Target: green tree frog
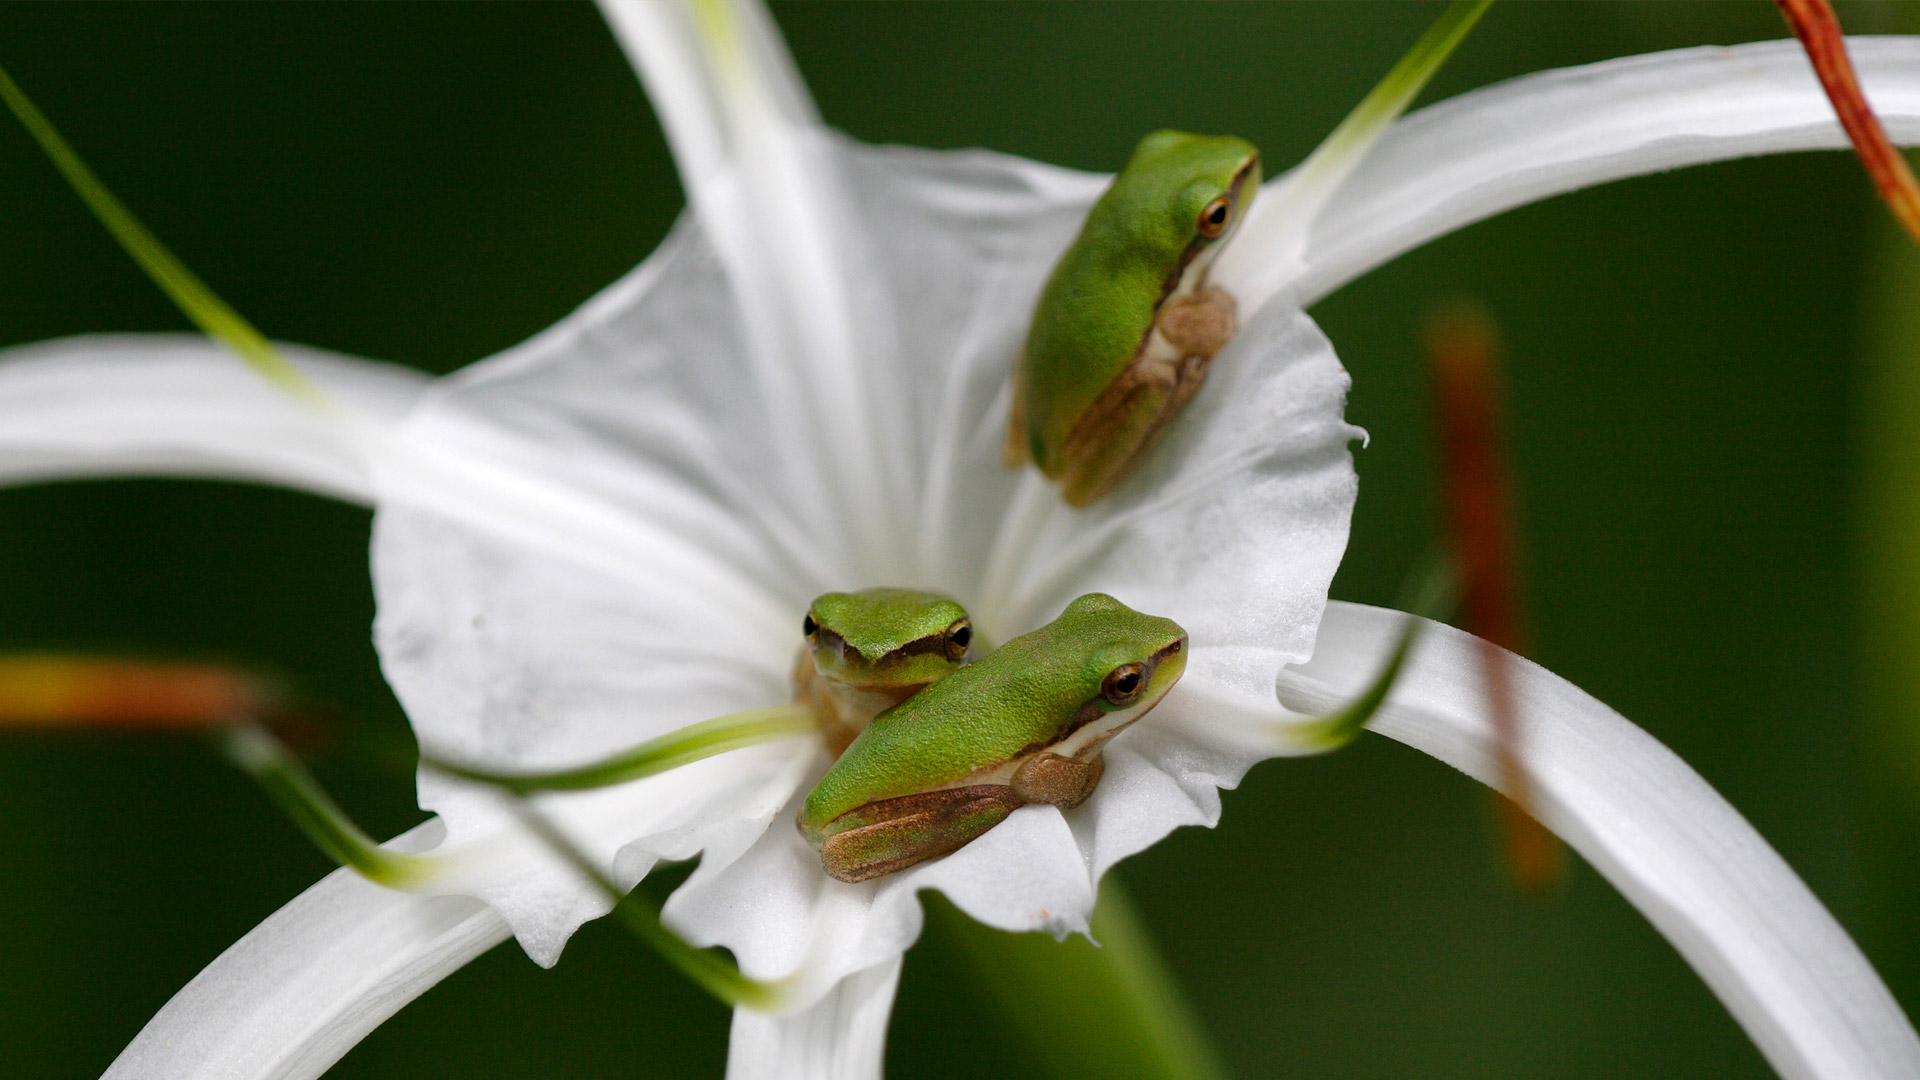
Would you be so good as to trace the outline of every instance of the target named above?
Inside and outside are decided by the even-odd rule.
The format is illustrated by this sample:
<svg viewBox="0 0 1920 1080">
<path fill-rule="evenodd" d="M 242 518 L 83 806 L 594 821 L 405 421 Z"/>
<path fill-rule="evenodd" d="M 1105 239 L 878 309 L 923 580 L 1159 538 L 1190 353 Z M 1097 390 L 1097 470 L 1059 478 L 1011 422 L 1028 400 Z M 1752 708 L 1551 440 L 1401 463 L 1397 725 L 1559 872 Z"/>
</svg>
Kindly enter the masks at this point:
<svg viewBox="0 0 1920 1080">
<path fill-rule="evenodd" d="M 801 622 L 805 640 L 793 673 L 796 703 L 810 707 L 821 718 L 830 751 L 837 755 L 881 712 L 905 700 L 919 690 L 961 668 L 975 637 L 968 614 L 960 604 L 940 594 L 895 588 L 874 588 L 851 593 L 827 593 L 815 599 Z"/>
<path fill-rule="evenodd" d="M 1032 462 L 1049 478 L 1061 482 L 1064 499 L 1076 507 L 1090 504 L 1127 476 L 1203 382 L 1210 360 L 1235 334 L 1235 304 L 1228 292 L 1205 284 L 1210 262 L 1237 227 L 1262 178 L 1257 148 L 1243 139 L 1164 130 L 1147 135 L 1091 210 L 1081 231 L 1056 265 L 1041 294 L 1015 374 L 1012 417 L 1005 457 L 1009 468 Z"/>
<path fill-rule="evenodd" d="M 1030 802 L 1073 808 L 1090 796 L 1104 771 L 1103 747 L 1114 735 L 1153 708 L 1179 678 L 1186 663 L 1187 633 L 1173 621 L 1135 612 L 1108 595 L 1094 593 L 1075 599 L 1058 619 L 936 682 L 874 718 L 811 791 L 797 820 L 802 836 L 820 852 L 827 874 L 852 883 L 896 871 L 960 848 Z"/>
</svg>

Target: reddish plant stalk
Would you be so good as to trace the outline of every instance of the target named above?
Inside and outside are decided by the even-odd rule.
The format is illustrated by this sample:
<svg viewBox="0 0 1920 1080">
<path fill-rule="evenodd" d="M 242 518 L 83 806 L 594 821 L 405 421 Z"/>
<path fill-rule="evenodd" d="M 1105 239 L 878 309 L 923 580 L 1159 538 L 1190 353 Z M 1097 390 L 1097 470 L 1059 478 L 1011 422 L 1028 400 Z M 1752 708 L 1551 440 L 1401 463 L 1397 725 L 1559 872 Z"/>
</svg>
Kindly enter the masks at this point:
<svg viewBox="0 0 1920 1080">
<path fill-rule="evenodd" d="M 188 731 L 211 728 L 259 713 L 270 696 L 259 678 L 216 665 L 52 654 L 0 655 L 0 727 L 78 727 Z"/>
<path fill-rule="evenodd" d="M 1920 184 L 1899 149 L 1893 144 L 1865 98 L 1845 46 L 1843 32 L 1828 0 L 1775 0 L 1793 32 L 1801 42 L 1822 85 L 1880 197 L 1886 202 L 1902 228 L 1920 244 Z"/>
<path fill-rule="evenodd" d="M 1463 626 L 1481 639 L 1485 692 L 1495 737 L 1502 788 L 1511 801 L 1502 800 L 1501 822 L 1509 865 L 1516 881 L 1527 891 L 1544 891 L 1558 880 L 1562 857 L 1553 836 L 1532 816 L 1532 786 L 1523 764 L 1524 729 L 1513 697 L 1511 663 L 1524 638 L 1518 593 L 1517 542 L 1502 436 L 1502 402 L 1495 361 L 1496 335 L 1492 321 L 1477 306 L 1453 305 L 1434 313 L 1424 339 L 1432 376 L 1452 547 L 1461 567 L 1461 615 Z"/>
</svg>

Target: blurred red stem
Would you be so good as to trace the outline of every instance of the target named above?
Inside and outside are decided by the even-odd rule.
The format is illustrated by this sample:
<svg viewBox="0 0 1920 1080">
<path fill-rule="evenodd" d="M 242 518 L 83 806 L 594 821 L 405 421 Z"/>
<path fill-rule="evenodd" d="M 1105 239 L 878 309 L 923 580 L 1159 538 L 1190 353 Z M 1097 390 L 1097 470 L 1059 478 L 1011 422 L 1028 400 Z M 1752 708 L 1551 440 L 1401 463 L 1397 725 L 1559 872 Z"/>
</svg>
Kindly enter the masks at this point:
<svg viewBox="0 0 1920 1080">
<path fill-rule="evenodd" d="M 1494 365 L 1495 329 L 1480 310 L 1460 305 L 1436 316 L 1427 333 L 1427 349 L 1432 367 L 1441 446 L 1446 478 L 1447 514 L 1462 577 L 1462 623 L 1480 638 L 1488 709 L 1495 738 L 1502 790 L 1512 799 L 1502 819 L 1511 871 L 1523 888 L 1539 892 L 1558 877 L 1558 847 L 1530 813 L 1534 800 L 1520 753 L 1523 737 L 1512 694 L 1511 656 L 1522 648 L 1514 518 L 1503 449 L 1501 401 Z"/>
<path fill-rule="evenodd" d="M 166 730 L 201 730 L 260 713 L 270 696 L 261 679 L 218 665 L 48 654 L 0 655 L 0 727 L 76 727 Z"/>
<path fill-rule="evenodd" d="M 1776 0 L 1794 34 L 1801 42 L 1822 85 L 1880 197 L 1887 203 L 1898 222 L 1915 241 L 1920 244 L 1920 184 L 1899 149 L 1894 146 L 1863 94 L 1845 47 L 1843 32 L 1828 0 Z"/>
</svg>

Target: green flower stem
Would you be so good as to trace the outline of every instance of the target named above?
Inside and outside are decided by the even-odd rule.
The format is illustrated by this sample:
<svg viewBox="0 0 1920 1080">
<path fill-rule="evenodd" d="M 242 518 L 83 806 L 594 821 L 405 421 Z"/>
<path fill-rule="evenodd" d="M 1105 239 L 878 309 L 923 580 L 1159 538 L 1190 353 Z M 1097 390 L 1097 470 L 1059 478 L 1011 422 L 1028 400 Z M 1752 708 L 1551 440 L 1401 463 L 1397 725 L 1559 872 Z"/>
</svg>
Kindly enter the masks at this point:
<svg viewBox="0 0 1920 1080">
<path fill-rule="evenodd" d="M 1166 966 L 1114 873 L 1103 880 L 1090 928 L 1098 946 L 1077 935 L 1061 943 L 1040 933 L 1011 934 L 978 924 L 936 893 L 923 894 L 930 932 L 962 959 L 1004 1023 L 1022 1039 L 1022 1059 L 1034 1062 L 1046 1073 L 1064 1078 L 1100 1077 L 1104 1080 L 1223 1080 L 1227 1075 L 1193 1010 Z"/>
<path fill-rule="evenodd" d="M 1444 620 L 1452 611 L 1459 595 L 1458 566 L 1444 548 L 1434 547 L 1404 579 L 1396 605 L 1410 613 L 1400 637 L 1379 674 L 1360 695 L 1347 704 L 1314 719 L 1284 722 L 1285 739 L 1291 744 L 1316 743 L 1324 750 L 1338 749 L 1357 737 L 1382 705 L 1403 668 L 1406 659 L 1419 634 L 1423 619 Z"/>
<path fill-rule="evenodd" d="M 1455 0 L 1362 100 L 1301 164 L 1295 186 L 1312 206 L 1357 164 L 1371 145 L 1412 102 L 1481 18 L 1493 0 Z"/>
<path fill-rule="evenodd" d="M 1286 742 L 1295 745 L 1308 741 L 1329 750 L 1340 748 L 1358 736 L 1383 704 L 1404 666 L 1405 661 L 1424 624 L 1419 618 L 1408 616 L 1400 637 L 1379 673 L 1363 692 L 1347 704 L 1308 721 L 1288 721 L 1283 724 Z"/>
<path fill-rule="evenodd" d="M 449 863 L 445 857 L 401 853 L 384 850 L 350 820 L 281 743 L 257 724 L 238 724 L 221 737 L 224 754 L 257 781 L 308 836 L 330 857 L 377 883 L 392 888 L 413 889 L 429 881 Z M 729 1004 L 761 1009 L 779 1007 L 784 987 L 746 979 L 729 960 L 715 951 L 695 949 L 662 925 L 658 908 L 641 893 L 625 894 L 583 852 L 524 800 L 514 799 L 515 809 L 524 824 L 614 902 L 614 915 L 641 940 L 704 989 Z"/>
<path fill-rule="evenodd" d="M 449 775 L 489 784 L 520 794 L 544 790 L 581 790 L 618 784 L 650 776 L 718 754 L 756 744 L 818 734 L 818 722 L 807 708 L 790 704 L 735 713 L 684 727 L 597 763 L 551 772 L 494 772 L 422 754 L 421 765 Z"/>
<path fill-rule="evenodd" d="M 276 351 L 266 337 L 217 296 L 129 211 L 77 154 L 4 69 L 0 67 L 0 96 L 97 218 L 144 271 L 201 330 L 230 349 L 258 373 L 288 394 L 318 406 L 326 401 L 324 393 Z"/>
<path fill-rule="evenodd" d="M 433 878 L 443 862 L 435 857 L 394 852 L 382 848 L 352 821 L 276 738 L 256 724 L 240 724 L 226 730 L 221 738 L 221 749 L 232 762 L 255 779 L 313 842 L 338 863 L 351 868 L 378 884 L 399 889 L 411 889 Z"/>
<path fill-rule="evenodd" d="M 729 1005 L 760 1010 L 779 1008 L 785 998 L 785 987 L 779 983 L 764 983 L 744 977 L 733 962 L 716 949 L 696 949 L 662 924 L 659 907 L 643 891 L 624 891 L 550 821 L 523 799 L 515 799 L 515 808 L 523 823 L 613 902 L 613 915 L 632 933 L 700 987 Z"/>
</svg>

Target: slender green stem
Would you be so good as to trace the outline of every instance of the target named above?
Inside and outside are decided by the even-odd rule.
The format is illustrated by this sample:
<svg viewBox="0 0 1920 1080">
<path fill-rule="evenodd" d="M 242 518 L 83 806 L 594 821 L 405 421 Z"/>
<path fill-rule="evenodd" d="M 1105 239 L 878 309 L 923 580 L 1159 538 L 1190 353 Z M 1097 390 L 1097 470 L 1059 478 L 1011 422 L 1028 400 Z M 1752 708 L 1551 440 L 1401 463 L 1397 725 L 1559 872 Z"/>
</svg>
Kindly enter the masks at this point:
<svg viewBox="0 0 1920 1080">
<path fill-rule="evenodd" d="M 257 724 L 247 723 L 229 728 L 222 737 L 222 749 L 228 758 L 257 781 L 312 841 L 333 859 L 381 885 L 403 889 L 415 888 L 442 872 L 450 861 L 445 857 L 399 853 L 381 848 L 345 814 L 279 741 Z M 700 986 L 729 1004 L 761 1009 L 779 1006 L 784 987 L 744 978 L 730 960 L 716 952 L 692 947 L 661 924 L 659 909 L 641 893 L 623 894 L 616 884 L 546 818 L 523 799 L 513 798 L 514 810 L 528 829 L 614 901 L 614 915 L 647 945 Z"/>
<path fill-rule="evenodd" d="M 783 705 L 731 714 L 684 727 L 599 762 L 558 771 L 542 772 L 495 772 L 422 754 L 422 766 L 453 776 L 484 783 L 522 794 L 542 790 L 580 790 L 619 784 L 664 772 L 714 755 L 761 743 L 817 734 L 818 722 L 810 711 L 799 705 Z"/>
<path fill-rule="evenodd" d="M 938 943 L 957 951 L 1006 1025 L 1023 1038 L 1023 1059 L 1039 1064 L 1043 1072 L 1063 1078 L 1100 1077 L 1110 1080 L 1222 1080 L 1227 1075 L 1195 1012 L 1163 960 L 1114 872 L 1104 878 L 1090 928 L 1096 944 L 1078 936 L 1061 942 L 1039 933 L 1011 934 L 976 923 L 936 893 L 925 896 L 929 928 Z"/>
<path fill-rule="evenodd" d="M 1383 704 L 1402 671 L 1406 659 L 1424 624 L 1420 618 L 1410 615 L 1405 620 L 1401 636 L 1375 679 L 1351 702 L 1332 711 L 1306 721 L 1290 721 L 1284 724 L 1289 743 L 1316 743 L 1329 750 L 1339 748 L 1358 736 Z"/>
<path fill-rule="evenodd" d="M 222 750 L 229 759 L 259 783 L 290 818 L 323 851 L 341 865 L 349 867 L 378 884 L 403 889 L 415 887 L 434 877 L 444 863 L 436 857 L 392 852 L 380 847 L 343 812 L 277 738 L 256 724 L 246 723 L 228 728 L 221 737 Z"/>
<path fill-rule="evenodd" d="M 1400 589 L 1399 606 L 1410 613 L 1396 645 L 1374 680 L 1351 702 L 1313 719 L 1285 723 L 1287 740 L 1316 743 L 1328 750 L 1339 748 L 1357 737 L 1381 707 L 1398 677 L 1422 627 L 1422 619 L 1443 619 L 1454 605 L 1458 594 L 1458 568 L 1453 558 L 1444 548 L 1434 547 L 1407 576 Z"/>
<path fill-rule="evenodd" d="M 730 1005 L 762 1010 L 779 1007 L 783 999 L 784 987 L 778 983 L 762 983 L 743 976 L 733 962 L 714 949 L 696 949 L 662 924 L 659 907 L 640 891 L 625 892 L 549 820 L 523 799 L 512 800 L 521 821 L 578 872 L 595 884 L 614 904 L 613 914 L 629 930 L 700 987 Z"/>
<path fill-rule="evenodd" d="M 262 334 L 222 300 L 147 229 L 105 185 L 7 73 L 0 68 L 0 97 L 113 237 L 189 319 L 210 336 L 227 346 L 252 368 L 282 390 L 316 405 L 326 400 L 319 388 L 285 360 Z"/>
<path fill-rule="evenodd" d="M 1355 165 L 1374 141 L 1414 100 L 1492 4 L 1493 0 L 1455 0 L 1335 129 L 1330 133 L 1299 168 L 1298 188 L 1311 199 L 1331 187 Z"/>
</svg>

